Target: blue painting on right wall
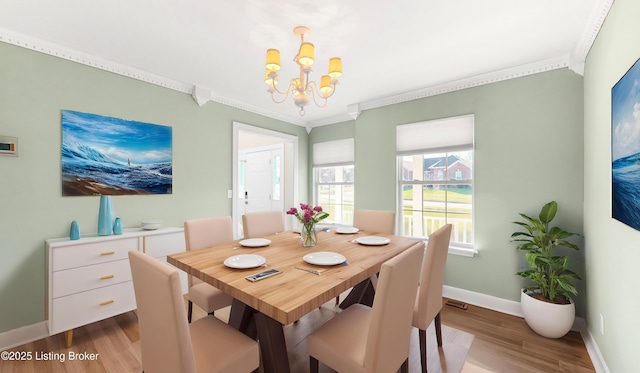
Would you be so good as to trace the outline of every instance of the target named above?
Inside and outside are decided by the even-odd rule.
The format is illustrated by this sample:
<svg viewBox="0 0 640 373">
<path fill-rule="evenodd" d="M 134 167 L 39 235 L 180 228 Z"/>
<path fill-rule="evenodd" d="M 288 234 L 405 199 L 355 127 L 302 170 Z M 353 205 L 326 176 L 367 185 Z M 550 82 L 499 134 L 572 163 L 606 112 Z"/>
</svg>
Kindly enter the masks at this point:
<svg viewBox="0 0 640 373">
<path fill-rule="evenodd" d="M 640 231 L 640 58 L 612 88 L 612 127 L 611 131 L 612 148 L 612 218 Z"/>
</svg>

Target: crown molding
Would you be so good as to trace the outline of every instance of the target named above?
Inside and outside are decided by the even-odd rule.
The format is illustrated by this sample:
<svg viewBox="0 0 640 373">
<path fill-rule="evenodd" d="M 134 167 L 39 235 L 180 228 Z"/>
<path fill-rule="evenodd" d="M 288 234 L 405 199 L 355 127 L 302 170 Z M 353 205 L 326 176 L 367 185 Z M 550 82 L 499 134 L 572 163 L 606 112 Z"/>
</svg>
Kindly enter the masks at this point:
<svg viewBox="0 0 640 373">
<path fill-rule="evenodd" d="M 198 87 L 194 85 L 154 74 L 149 72 L 83 52 L 51 42 L 0 27 L 0 41 L 81 64 L 149 83 L 191 95 L 196 103 L 200 106 L 212 101 L 289 123 L 305 127 L 308 123 L 297 118 L 258 108 L 248 104 L 230 99 L 216 93 L 205 87 Z"/>
<path fill-rule="evenodd" d="M 479 75 L 469 77 L 400 94 L 370 101 L 364 102 L 360 104 L 361 110 L 367 110 L 405 102 L 465 89 L 488 84 L 553 70 L 567 67 L 569 64 L 569 56 L 564 56 L 546 60 Z"/>
<path fill-rule="evenodd" d="M 615 0 L 599 0 L 598 5 L 593 8 L 587 24 L 580 39 L 571 53 L 567 55 L 488 73 L 469 77 L 400 94 L 360 103 L 354 103 L 348 106 L 343 115 L 308 122 L 299 118 L 264 109 L 220 95 L 205 87 L 198 87 L 192 84 L 174 80 L 60 45 L 0 27 L 0 41 L 54 56 L 149 83 L 192 95 L 196 103 L 201 106 L 211 101 L 282 121 L 304 127 L 309 131 L 315 127 L 338 123 L 357 119 L 362 111 L 401 103 L 469 88 L 567 67 L 578 74 L 582 75 L 586 58 L 614 1 Z"/>
<path fill-rule="evenodd" d="M 157 75 L 116 62 L 112 61 L 54 43 L 20 33 L 0 27 L 0 42 L 11 44 L 78 63 L 146 82 L 185 93 L 191 94 L 194 89 L 193 85 L 181 82 Z"/>
<path fill-rule="evenodd" d="M 599 0 L 596 6 L 593 7 L 586 26 L 583 31 L 582 35 L 571 54 L 576 57 L 576 59 L 584 62 L 609 12 L 614 0 Z"/>
</svg>

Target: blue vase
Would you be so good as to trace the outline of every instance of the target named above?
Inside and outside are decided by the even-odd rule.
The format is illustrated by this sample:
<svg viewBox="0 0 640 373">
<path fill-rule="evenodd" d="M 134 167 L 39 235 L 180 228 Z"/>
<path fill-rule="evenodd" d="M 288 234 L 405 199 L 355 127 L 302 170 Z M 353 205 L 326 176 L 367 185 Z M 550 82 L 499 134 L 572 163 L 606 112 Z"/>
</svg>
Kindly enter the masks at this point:
<svg viewBox="0 0 640 373">
<path fill-rule="evenodd" d="M 75 221 L 72 221 L 70 228 L 70 232 L 69 234 L 70 240 L 76 240 L 80 239 L 80 231 L 78 223 L 74 220 Z"/>
<path fill-rule="evenodd" d="M 100 203 L 98 219 L 98 236 L 107 236 L 112 234 L 113 228 L 113 220 L 112 203 L 111 196 L 100 196 Z"/>
<path fill-rule="evenodd" d="M 120 235 L 123 233 L 123 229 L 122 224 L 120 217 L 116 217 L 115 220 L 113 227 L 113 234 L 116 235 Z"/>
</svg>

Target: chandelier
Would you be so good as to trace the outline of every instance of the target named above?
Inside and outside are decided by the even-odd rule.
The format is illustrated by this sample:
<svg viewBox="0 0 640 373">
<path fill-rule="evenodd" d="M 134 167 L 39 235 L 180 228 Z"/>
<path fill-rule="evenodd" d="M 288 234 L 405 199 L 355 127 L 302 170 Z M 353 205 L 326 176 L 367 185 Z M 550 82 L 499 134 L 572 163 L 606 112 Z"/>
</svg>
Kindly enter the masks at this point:
<svg viewBox="0 0 640 373">
<path fill-rule="evenodd" d="M 305 115 L 305 108 L 312 100 L 317 106 L 321 108 L 326 106 L 328 98 L 332 96 L 335 91 L 335 87 L 338 83 L 338 79 L 342 74 L 342 68 L 341 59 L 337 57 L 330 58 L 329 64 L 328 75 L 323 75 L 320 80 L 319 89 L 315 82 L 309 80 L 309 75 L 312 71 L 311 67 L 314 63 L 314 45 L 304 40 L 305 36 L 310 34 L 310 29 L 305 26 L 299 26 L 293 29 L 294 35 L 299 36 L 301 40 L 300 47 L 297 54 L 292 60 L 299 65 L 300 74 L 299 77 L 291 79 L 285 91 L 281 91 L 276 87 L 278 84 L 278 71 L 281 67 L 280 62 L 280 52 L 276 49 L 267 49 L 265 83 L 269 86 L 268 90 L 271 94 L 272 100 L 277 103 L 282 103 L 287 99 L 290 93 L 293 95 L 295 105 L 299 107 L 301 116 Z M 277 93 L 281 99 L 277 99 Z"/>
</svg>

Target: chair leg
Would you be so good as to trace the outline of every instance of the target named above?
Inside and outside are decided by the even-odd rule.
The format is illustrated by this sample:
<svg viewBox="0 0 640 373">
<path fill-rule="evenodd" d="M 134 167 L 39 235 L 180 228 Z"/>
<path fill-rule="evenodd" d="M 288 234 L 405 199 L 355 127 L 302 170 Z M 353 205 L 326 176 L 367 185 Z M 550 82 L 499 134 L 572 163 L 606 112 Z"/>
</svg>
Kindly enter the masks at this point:
<svg viewBox="0 0 640 373">
<path fill-rule="evenodd" d="M 319 371 L 319 361 L 315 358 L 311 356 L 310 357 L 310 373 L 318 373 Z"/>
<path fill-rule="evenodd" d="M 419 330 L 419 335 L 420 353 L 421 369 L 422 373 L 427 373 L 427 351 L 426 342 L 427 334 L 426 330 L 420 329 Z"/>
<path fill-rule="evenodd" d="M 191 300 L 189 300 L 188 303 L 188 311 L 187 315 L 188 319 L 188 323 L 191 323 L 192 319 L 193 304 Z"/>
<path fill-rule="evenodd" d="M 442 340 L 442 335 L 441 318 L 440 311 L 435 317 L 435 327 L 437 342 L 437 346 L 441 347 L 443 343 Z"/>
<path fill-rule="evenodd" d="M 335 299 L 335 305 L 338 306 L 339 306 L 339 297 L 338 295 Z"/>
<path fill-rule="evenodd" d="M 408 361 L 408 357 L 403 363 L 400 368 L 400 373 L 409 373 Z"/>
</svg>

